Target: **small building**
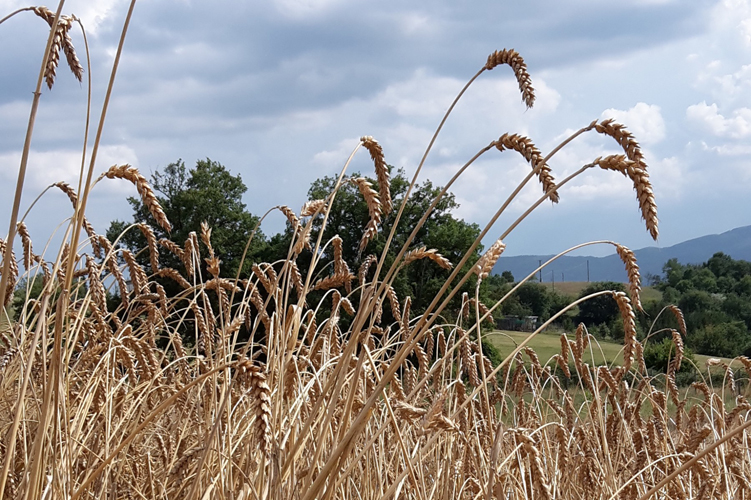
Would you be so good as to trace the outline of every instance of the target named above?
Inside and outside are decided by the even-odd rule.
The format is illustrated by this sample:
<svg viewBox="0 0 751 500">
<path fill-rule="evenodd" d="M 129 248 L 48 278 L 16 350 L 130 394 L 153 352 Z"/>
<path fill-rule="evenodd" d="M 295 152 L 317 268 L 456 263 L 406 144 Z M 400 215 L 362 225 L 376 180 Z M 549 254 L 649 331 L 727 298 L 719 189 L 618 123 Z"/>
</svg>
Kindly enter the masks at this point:
<svg viewBox="0 0 751 500">
<path fill-rule="evenodd" d="M 496 324 L 497 328 L 502 330 L 531 332 L 535 331 L 538 326 L 538 316 L 521 316 L 507 315 L 497 320 Z"/>
</svg>

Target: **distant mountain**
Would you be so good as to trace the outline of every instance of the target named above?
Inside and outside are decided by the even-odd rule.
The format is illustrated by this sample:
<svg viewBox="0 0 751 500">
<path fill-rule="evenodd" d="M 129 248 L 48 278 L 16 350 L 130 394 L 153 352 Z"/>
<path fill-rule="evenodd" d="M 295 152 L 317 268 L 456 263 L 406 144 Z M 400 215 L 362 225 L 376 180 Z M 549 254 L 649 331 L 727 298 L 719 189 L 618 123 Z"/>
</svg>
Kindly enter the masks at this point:
<svg viewBox="0 0 751 500">
<path fill-rule="evenodd" d="M 663 266 L 668 259 L 675 258 L 682 264 L 699 264 L 705 262 L 715 253 L 722 252 L 737 260 L 751 261 L 751 226 L 745 226 L 716 235 L 709 235 L 693 239 L 666 248 L 650 247 L 634 250 L 643 280 L 648 275 L 661 275 Z M 607 281 L 626 282 L 627 278 L 623 264 L 616 253 L 605 257 L 577 256 L 563 256 L 544 269 L 542 273 L 542 282 L 557 281 L 587 281 L 589 269 L 589 281 Z M 492 272 L 499 274 L 507 270 L 511 272 L 517 280 L 525 277 L 538 267 L 540 261 L 545 262 L 554 255 L 529 255 L 525 256 L 501 257 Z"/>
</svg>

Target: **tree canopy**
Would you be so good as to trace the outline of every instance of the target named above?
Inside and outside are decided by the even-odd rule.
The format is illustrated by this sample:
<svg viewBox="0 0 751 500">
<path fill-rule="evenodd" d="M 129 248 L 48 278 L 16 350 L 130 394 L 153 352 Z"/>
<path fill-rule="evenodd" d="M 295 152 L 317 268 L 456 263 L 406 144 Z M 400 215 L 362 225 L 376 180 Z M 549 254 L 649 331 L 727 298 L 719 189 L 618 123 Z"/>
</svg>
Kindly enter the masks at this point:
<svg viewBox="0 0 751 500">
<path fill-rule="evenodd" d="M 132 223 L 146 222 L 150 225 L 158 239 L 165 238 L 182 245 L 193 231 L 200 235 L 201 223 L 205 221 L 212 230 L 211 240 L 216 253 L 222 261 L 222 275 L 233 276 L 237 271 L 249 238 L 258 225 L 258 218 L 250 213 L 242 201 L 242 195 L 248 190 L 240 175 L 232 175 L 222 164 L 208 159 L 197 161 L 195 167 L 188 169 L 182 160 L 170 164 L 162 170 L 157 170 L 151 177 L 151 184 L 166 215 L 173 225 L 171 233 L 164 231 L 154 220 L 140 198 L 130 197 L 128 201 L 133 209 L 133 222 L 126 222 L 117 220 L 112 222 L 107 232 L 108 238 L 113 241 Z M 121 244 L 134 251 L 145 248 L 147 244 L 145 236 L 138 229 L 132 229 L 121 236 Z M 265 246 L 265 236 L 259 231 L 254 236 L 244 268 L 252 261 L 255 255 L 263 251 Z M 163 249 L 160 253 L 160 260 L 165 266 L 178 268 L 178 258 Z M 139 261 L 150 268 L 148 255 L 142 255 Z"/>
<path fill-rule="evenodd" d="M 111 240 L 117 239 L 130 224 L 146 222 L 153 228 L 157 239 L 168 239 L 181 246 L 193 231 L 199 234 L 204 220 L 212 229 L 211 240 L 216 254 L 222 261 L 222 276 L 235 277 L 248 239 L 256 227 L 258 219 L 247 210 L 241 199 L 247 188 L 239 175 L 233 175 L 220 163 L 207 159 L 200 160 L 189 170 L 180 159 L 151 175 L 151 182 L 163 210 L 174 226 L 169 234 L 157 226 L 148 210 L 138 198 L 128 198 L 133 210 L 133 221 L 113 221 L 107 233 Z M 396 214 L 404 199 L 410 182 L 400 169 L 392 178 L 390 183 L 394 209 L 383 217 L 377 233 L 364 248 L 360 248 L 361 239 L 369 219 L 369 209 L 354 180 L 361 177 L 357 174 L 347 177 L 338 191 L 328 216 L 323 236 L 324 243 L 337 234 L 342 240 L 343 258 L 355 271 L 369 254 L 381 257 L 387 237 L 396 220 Z M 451 212 L 459 207 L 453 194 L 447 192 L 433 210 L 409 247 L 434 249 L 453 264 L 458 263 L 480 233 L 479 227 L 457 218 Z M 428 259 L 413 261 L 398 273 L 394 282 L 394 289 L 400 298 L 411 297 L 413 314 L 422 313 L 451 273 Z M 383 269 L 388 269 L 415 226 L 442 189 L 428 181 L 416 185 L 405 206 L 392 243 L 383 263 Z M 240 275 L 247 276 L 252 263 L 262 261 L 271 263 L 285 260 L 292 240 L 293 228 L 288 224 L 286 230 L 269 238 L 259 231 L 254 236 Z M 336 178 L 328 175 L 313 182 L 308 193 L 309 200 L 326 199 L 335 187 Z M 147 247 L 148 243 L 141 230 L 134 228 L 122 234 L 120 244 L 135 252 Z M 172 253 L 160 247 L 160 262 L 163 267 L 181 268 L 179 259 Z M 312 255 L 307 250 L 298 257 L 299 270 L 305 275 Z M 311 240 L 315 242 L 322 227 L 323 217 L 316 217 L 313 224 Z M 467 272 L 480 256 L 481 246 L 472 253 L 462 272 Z M 148 252 L 142 252 L 138 258 L 145 267 L 150 268 Z M 458 294 L 449 311 L 457 310 L 462 294 Z M 463 288 L 472 292 L 475 282 L 473 277 Z M 323 257 L 333 258 L 331 245 Z M 367 179 L 371 184 L 377 187 L 377 180 Z"/>
<path fill-rule="evenodd" d="M 410 184 L 403 170 L 398 170 L 391 180 L 391 193 L 394 209 L 384 217 L 378 233 L 361 252 L 360 243 L 369 215 L 367 203 L 354 183 L 345 181 L 338 191 L 328 217 L 323 236 L 324 242 L 336 235 L 342 237 L 343 259 L 356 269 L 368 255 L 381 256 L 389 233 L 394 225 L 397 213 Z M 410 248 L 424 247 L 436 250 L 453 264 L 458 263 L 480 233 L 480 227 L 457 218 L 451 213 L 459 206 L 453 194 L 447 192 L 433 210 L 411 244 Z M 393 285 L 399 297 L 411 296 L 413 312 L 423 311 L 445 282 L 451 272 L 426 259 L 413 262 L 398 274 Z M 414 228 L 442 189 L 427 181 L 415 186 L 405 206 L 383 265 L 387 270 Z M 325 199 L 336 186 L 336 177 L 328 176 L 314 181 L 308 192 L 309 200 Z M 481 247 L 477 248 L 468 261 L 463 271 L 467 271 L 477 261 Z M 314 220 L 313 237 L 314 242 L 320 231 L 323 218 Z M 372 185 L 377 186 L 377 180 L 369 179 Z M 464 289 L 471 290 L 469 281 Z M 357 178 L 360 174 L 353 174 L 350 179 Z"/>
<path fill-rule="evenodd" d="M 744 354 L 751 354 L 751 262 L 733 259 L 722 252 L 714 254 L 706 263 L 682 265 L 675 259 L 668 260 L 663 268 L 663 275 L 656 286 L 662 293 L 663 301 L 651 305 L 646 312 L 654 318 L 661 308 L 668 304 L 676 304 L 683 312 L 687 328 L 686 345 L 702 354 L 732 357 Z M 676 327 L 669 317 L 659 319 L 657 328 Z"/>
</svg>

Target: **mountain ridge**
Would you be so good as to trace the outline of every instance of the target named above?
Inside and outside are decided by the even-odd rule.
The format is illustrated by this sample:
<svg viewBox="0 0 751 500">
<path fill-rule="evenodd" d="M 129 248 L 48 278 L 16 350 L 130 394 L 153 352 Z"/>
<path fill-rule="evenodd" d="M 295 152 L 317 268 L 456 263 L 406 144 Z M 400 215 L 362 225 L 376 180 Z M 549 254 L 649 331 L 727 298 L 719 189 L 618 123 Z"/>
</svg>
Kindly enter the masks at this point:
<svg viewBox="0 0 751 500">
<path fill-rule="evenodd" d="M 751 225 L 739 227 L 719 234 L 701 236 L 664 248 L 652 246 L 634 250 L 642 278 L 645 282 L 650 275 L 661 276 L 664 264 L 671 258 L 675 258 L 682 264 L 699 264 L 705 262 L 717 252 L 722 252 L 737 260 L 751 261 Z M 542 281 L 604 281 L 627 282 L 627 277 L 624 265 L 616 253 L 605 257 L 582 256 L 562 256 L 542 270 Z M 520 256 L 501 256 L 493 270 L 494 275 L 509 270 L 517 280 L 524 278 L 538 267 L 540 261 L 545 262 L 554 255 L 522 255 Z"/>
</svg>

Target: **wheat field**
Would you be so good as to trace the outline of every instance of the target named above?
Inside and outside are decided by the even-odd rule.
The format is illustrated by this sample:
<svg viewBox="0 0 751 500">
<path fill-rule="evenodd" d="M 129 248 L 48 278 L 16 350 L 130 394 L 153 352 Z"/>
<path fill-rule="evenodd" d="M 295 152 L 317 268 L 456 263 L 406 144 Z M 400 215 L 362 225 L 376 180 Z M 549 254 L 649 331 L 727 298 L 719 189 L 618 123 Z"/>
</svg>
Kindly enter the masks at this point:
<svg viewBox="0 0 751 500">
<path fill-rule="evenodd" d="M 450 262 L 432 249 L 410 246 L 427 212 L 389 266 L 382 255 L 371 255 L 355 270 L 341 256 L 341 239 L 313 238 L 314 221 L 324 225 L 348 165 L 344 165 L 337 186 L 326 198 L 305 204 L 299 212 L 280 205 L 294 232 L 286 260 L 254 263 L 249 276 L 221 277 L 221 255 L 215 255 L 208 225 L 182 243 L 158 239 L 146 223 L 129 228 L 146 236 L 150 274 L 134 255 L 95 231 L 84 215 L 89 191 L 99 182 L 129 181 L 161 227 L 171 227 L 148 180 L 134 166 L 114 165 L 95 179 L 94 168 L 104 112 L 78 190 L 57 182 L 74 206 L 62 247 L 52 259 L 36 253 L 30 233 L 14 208 L 8 236 L 0 246 L 3 258 L 0 300 L 8 307 L 19 279 L 44 283 L 39 297 L 28 295 L 18 317 L 0 320 L 0 494 L 4 498 L 43 499 L 145 498 L 246 499 L 551 499 L 744 498 L 750 494 L 749 402 L 741 396 L 730 368 L 722 388 L 698 382 L 689 389 L 675 386 L 686 331 L 677 307 L 663 312 L 675 316 L 675 355 L 666 374 L 652 378 L 647 372 L 633 318 L 641 307 L 639 267 L 631 250 L 612 241 L 629 277 L 629 294 L 605 291 L 619 306 L 626 332 L 621 364 L 594 366 L 586 355 L 591 339 L 585 325 L 562 335 L 554 365 L 543 366 L 529 343 L 534 331 L 496 366 L 483 351 L 481 322 L 504 302 L 481 304 L 478 291 L 505 248 L 503 241 L 529 213 L 546 200 L 565 202 L 565 184 L 590 168 L 617 172 L 631 180 L 648 233 L 658 238 L 657 207 L 642 150 L 625 126 L 612 120 L 593 121 L 545 155 L 526 137 L 508 132 L 488 144 L 460 170 L 439 196 L 479 157 L 491 151 L 521 155 L 530 165 L 529 173 L 498 210 L 460 262 Z M 392 203 L 384 150 L 373 137 L 363 137 L 357 145 L 373 158 L 376 184 L 362 177 L 355 181 L 369 208 L 369 220 L 363 222 L 362 248 L 380 232 L 390 246 L 394 233 L 382 225 L 384 214 L 404 208 Z M 424 312 L 412 315 L 410 296 L 398 297 L 391 284 L 404 267 L 423 259 L 453 272 Z M 68 33 L 78 21 L 39 6 L 15 12 L 34 12 L 52 27 L 38 86 L 54 84 L 61 49 L 74 76 L 81 80 L 82 68 Z M 599 133 L 616 141 L 624 153 L 597 158 L 559 182 L 549 162 L 559 150 L 584 133 Z M 497 239 L 466 274 L 459 271 L 523 186 L 538 180 L 541 197 Z M 526 106 L 534 105 L 534 88 L 524 60 L 515 50 L 494 51 L 456 99 L 478 78 L 498 67 L 511 68 Z M 447 323 L 447 304 L 469 280 L 476 280 L 476 294 L 462 297 L 464 314 Z M 174 282 L 182 291 L 168 297 L 163 280 Z M 433 145 L 431 141 L 409 187 L 413 187 Z M 164 255 L 177 256 L 180 267 L 164 267 Z M 575 379 L 577 398 L 560 382 Z M 302 254 L 312 260 L 304 273 L 297 261 Z M 396 321 L 383 322 L 385 307 Z M 751 371 L 751 360 L 741 358 L 744 369 Z M 27 167 L 22 159 L 19 189 Z"/>
</svg>

